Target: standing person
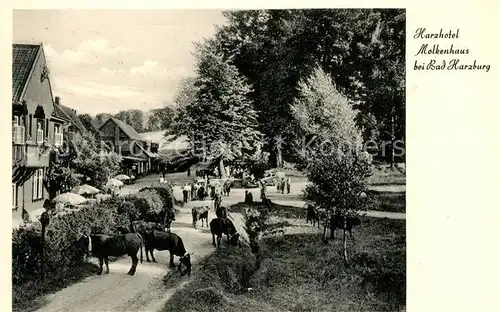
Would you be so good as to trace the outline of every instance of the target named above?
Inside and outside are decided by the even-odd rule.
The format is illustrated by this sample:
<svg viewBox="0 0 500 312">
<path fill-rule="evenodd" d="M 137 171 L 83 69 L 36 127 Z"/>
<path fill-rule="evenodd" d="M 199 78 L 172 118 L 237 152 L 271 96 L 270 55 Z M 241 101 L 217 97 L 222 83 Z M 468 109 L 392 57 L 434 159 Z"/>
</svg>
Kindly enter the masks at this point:
<svg viewBox="0 0 500 312">
<path fill-rule="evenodd" d="M 159 182 L 161 184 L 163 184 L 165 182 L 164 177 L 160 175 Z"/>
<path fill-rule="evenodd" d="M 278 177 L 276 185 L 277 193 L 281 192 L 280 191 L 281 183 L 279 179 Z"/>
<path fill-rule="evenodd" d="M 188 199 L 188 187 L 187 183 L 186 183 L 183 188 L 183 202 L 186 203 L 187 203 Z"/>
<path fill-rule="evenodd" d="M 281 184 L 280 189 L 281 187 L 281 193 L 284 194 L 285 189 L 285 185 L 286 183 L 284 178 L 281 178 Z"/>
<path fill-rule="evenodd" d="M 190 166 L 187 170 L 187 175 L 188 177 L 191 176 L 191 171 Z"/>
<path fill-rule="evenodd" d="M 287 188 L 287 194 L 290 194 L 291 182 L 291 178 L 289 177 L 288 176 L 286 184 Z"/>
</svg>

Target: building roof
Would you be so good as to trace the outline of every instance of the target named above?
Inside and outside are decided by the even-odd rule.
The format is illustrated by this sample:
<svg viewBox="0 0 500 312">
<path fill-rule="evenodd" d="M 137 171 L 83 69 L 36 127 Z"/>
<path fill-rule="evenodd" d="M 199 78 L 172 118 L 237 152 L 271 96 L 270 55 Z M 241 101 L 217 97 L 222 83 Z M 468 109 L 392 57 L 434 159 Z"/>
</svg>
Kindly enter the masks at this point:
<svg viewBox="0 0 500 312">
<path fill-rule="evenodd" d="M 34 64 L 40 51 L 41 45 L 33 44 L 13 44 L 12 65 L 12 101 L 14 102 L 19 100 L 28 81 Z"/>
<path fill-rule="evenodd" d="M 104 122 L 100 129 L 110 120 L 112 120 L 127 136 L 131 139 L 137 140 L 140 141 L 145 141 L 131 126 L 124 122 L 116 118 L 112 117 L 111 117 L 105 122 Z"/>
<path fill-rule="evenodd" d="M 88 130 L 86 128 L 79 118 L 74 110 L 68 107 L 61 104 L 55 104 L 54 106 L 58 116 L 67 120 L 74 124 L 78 129 L 79 131 L 84 132 Z"/>
</svg>

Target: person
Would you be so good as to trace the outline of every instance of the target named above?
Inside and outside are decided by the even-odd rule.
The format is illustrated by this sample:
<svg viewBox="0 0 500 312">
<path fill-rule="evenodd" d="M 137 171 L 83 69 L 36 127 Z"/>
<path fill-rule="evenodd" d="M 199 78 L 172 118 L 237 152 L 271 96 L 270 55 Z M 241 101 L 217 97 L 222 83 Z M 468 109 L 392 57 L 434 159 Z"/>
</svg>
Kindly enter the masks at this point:
<svg viewBox="0 0 500 312">
<path fill-rule="evenodd" d="M 187 182 L 184 186 L 183 191 L 183 202 L 186 203 L 187 203 L 188 199 L 188 195 L 189 193 L 188 189 L 188 185 Z"/>
<path fill-rule="evenodd" d="M 245 190 L 245 203 L 250 204 L 254 203 L 253 202 L 253 197 L 252 193 L 247 190 Z"/>
<path fill-rule="evenodd" d="M 160 176 L 159 181 L 160 184 L 163 184 L 165 181 L 163 176 Z"/>
<path fill-rule="evenodd" d="M 286 183 L 284 178 L 281 178 L 281 184 L 280 189 L 281 187 L 281 193 L 284 194 L 285 186 Z"/>
<path fill-rule="evenodd" d="M 278 178 L 276 185 L 277 193 L 281 192 L 280 191 L 281 182 L 280 182 Z"/>
<path fill-rule="evenodd" d="M 196 192 L 195 188 L 196 184 L 193 182 L 190 183 L 191 193 L 191 200 L 194 200 L 196 196 Z"/>
<path fill-rule="evenodd" d="M 290 177 L 288 177 L 286 182 L 287 190 L 287 194 L 290 194 L 291 182 L 291 181 Z"/>
<path fill-rule="evenodd" d="M 187 176 L 189 177 L 191 174 L 191 170 L 189 167 L 187 170 Z"/>
</svg>

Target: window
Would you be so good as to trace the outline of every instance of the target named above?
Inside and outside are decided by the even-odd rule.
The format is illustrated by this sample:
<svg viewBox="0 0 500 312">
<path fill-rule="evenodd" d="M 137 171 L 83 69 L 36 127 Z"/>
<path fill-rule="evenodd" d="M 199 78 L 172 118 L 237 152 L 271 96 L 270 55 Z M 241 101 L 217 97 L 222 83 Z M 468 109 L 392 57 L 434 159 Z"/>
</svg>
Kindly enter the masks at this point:
<svg viewBox="0 0 500 312">
<path fill-rule="evenodd" d="M 55 124 L 54 127 L 54 145 L 57 146 L 62 146 L 63 142 L 63 138 L 62 127 L 60 124 Z"/>
<path fill-rule="evenodd" d="M 25 129 L 23 125 L 22 126 L 22 121 L 18 116 L 14 116 L 13 122 L 12 135 L 12 140 L 14 144 L 24 144 L 25 140 Z"/>
<path fill-rule="evenodd" d="M 29 116 L 29 129 L 28 133 L 29 131 L 29 135 L 31 138 L 32 134 L 32 118 L 33 120 L 32 115 L 31 113 Z"/>
<path fill-rule="evenodd" d="M 17 185 L 14 183 L 12 183 L 12 209 L 17 209 L 18 200 L 17 199 Z"/>
<path fill-rule="evenodd" d="M 44 173 L 44 169 L 36 169 L 35 173 L 33 177 L 33 188 L 32 186 L 33 200 L 43 199 L 43 185 Z"/>
<path fill-rule="evenodd" d="M 44 140 L 43 120 L 38 120 L 37 123 L 37 143 L 42 144 Z"/>
</svg>

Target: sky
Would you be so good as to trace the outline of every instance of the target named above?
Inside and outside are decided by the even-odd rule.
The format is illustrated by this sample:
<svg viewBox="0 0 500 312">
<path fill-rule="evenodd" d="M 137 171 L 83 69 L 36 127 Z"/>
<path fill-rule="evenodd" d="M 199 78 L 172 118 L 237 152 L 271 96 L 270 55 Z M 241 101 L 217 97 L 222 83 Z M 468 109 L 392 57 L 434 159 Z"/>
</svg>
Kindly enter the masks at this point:
<svg viewBox="0 0 500 312">
<path fill-rule="evenodd" d="M 216 10 L 66 10 L 13 10 L 13 43 L 42 43 L 50 72 L 50 79 L 54 96 L 61 97 L 61 103 L 74 109 L 79 113 L 88 113 L 92 115 L 105 112 L 114 114 L 122 110 L 131 109 L 147 110 L 162 107 L 167 103 L 172 103 L 178 85 L 182 78 L 193 75 L 195 63 L 193 42 L 198 42 L 213 35 L 216 29 L 214 25 L 223 25 L 226 21 L 221 12 Z"/>
</svg>

